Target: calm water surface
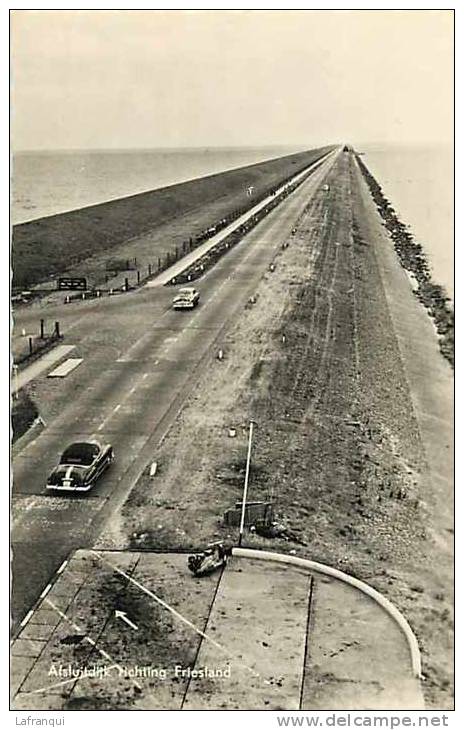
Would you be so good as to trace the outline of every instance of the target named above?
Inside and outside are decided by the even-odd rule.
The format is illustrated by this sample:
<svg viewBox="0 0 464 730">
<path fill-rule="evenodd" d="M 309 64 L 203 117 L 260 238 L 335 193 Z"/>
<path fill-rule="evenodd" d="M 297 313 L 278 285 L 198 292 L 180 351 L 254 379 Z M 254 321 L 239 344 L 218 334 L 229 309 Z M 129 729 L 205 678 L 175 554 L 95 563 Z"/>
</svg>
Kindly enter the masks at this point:
<svg viewBox="0 0 464 730">
<path fill-rule="evenodd" d="M 414 237 L 423 247 L 433 271 L 433 277 L 436 282 L 443 285 L 450 297 L 454 299 L 454 183 L 453 150 L 445 147 L 415 148 L 411 147 L 377 146 L 358 147 L 365 152 L 363 159 L 395 209 L 403 223 L 409 224 Z"/>
<path fill-rule="evenodd" d="M 75 151 L 63 152 L 17 153 L 13 159 L 13 186 L 12 215 L 13 223 L 19 223 L 154 189 L 296 152 L 302 150 L 288 147 L 236 148 L 112 151 Z"/>
</svg>

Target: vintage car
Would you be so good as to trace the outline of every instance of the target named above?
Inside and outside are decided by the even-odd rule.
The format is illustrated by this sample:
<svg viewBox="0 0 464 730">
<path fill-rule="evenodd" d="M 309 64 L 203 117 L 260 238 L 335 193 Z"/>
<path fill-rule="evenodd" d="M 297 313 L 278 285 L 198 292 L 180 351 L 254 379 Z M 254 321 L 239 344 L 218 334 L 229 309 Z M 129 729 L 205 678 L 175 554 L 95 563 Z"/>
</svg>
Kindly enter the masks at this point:
<svg viewBox="0 0 464 730">
<path fill-rule="evenodd" d="M 62 455 L 58 465 L 49 476 L 46 486 L 47 490 L 75 492 L 85 492 L 89 490 L 114 459 L 113 447 L 108 444 L 104 444 L 95 440 L 85 442 L 77 442 L 68 446 Z"/>
<path fill-rule="evenodd" d="M 174 309 L 193 309 L 198 303 L 200 299 L 200 295 L 198 291 L 193 287 L 187 287 L 179 289 L 179 290 L 173 301 L 172 305 Z"/>
</svg>

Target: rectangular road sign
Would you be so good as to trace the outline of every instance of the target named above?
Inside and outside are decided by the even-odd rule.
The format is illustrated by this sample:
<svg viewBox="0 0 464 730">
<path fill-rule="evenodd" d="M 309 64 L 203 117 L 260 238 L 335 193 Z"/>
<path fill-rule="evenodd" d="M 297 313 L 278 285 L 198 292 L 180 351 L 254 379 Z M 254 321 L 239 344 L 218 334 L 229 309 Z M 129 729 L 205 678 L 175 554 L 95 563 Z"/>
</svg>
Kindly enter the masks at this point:
<svg viewBox="0 0 464 730">
<path fill-rule="evenodd" d="M 87 281 L 85 277 L 58 277 L 58 290 L 87 290 Z"/>
<path fill-rule="evenodd" d="M 271 502 L 247 502 L 245 508 L 244 525 L 249 526 L 257 523 L 264 524 L 270 524 L 274 518 L 274 510 Z M 241 503 L 236 503 L 235 508 L 228 508 L 224 514 L 224 524 L 230 526 L 239 526 L 241 517 Z"/>
</svg>

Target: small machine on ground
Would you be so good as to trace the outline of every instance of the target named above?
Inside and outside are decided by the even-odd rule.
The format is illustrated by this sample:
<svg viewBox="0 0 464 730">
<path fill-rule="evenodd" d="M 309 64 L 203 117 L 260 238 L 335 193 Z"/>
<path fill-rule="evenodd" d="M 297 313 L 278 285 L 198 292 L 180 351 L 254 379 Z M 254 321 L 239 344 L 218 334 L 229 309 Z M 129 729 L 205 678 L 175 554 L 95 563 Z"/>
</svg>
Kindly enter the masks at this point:
<svg viewBox="0 0 464 730">
<path fill-rule="evenodd" d="M 204 551 L 193 554 L 188 557 L 188 568 L 197 577 L 209 574 L 225 566 L 228 558 L 232 552 L 231 546 L 225 546 L 223 542 L 210 543 Z"/>
</svg>

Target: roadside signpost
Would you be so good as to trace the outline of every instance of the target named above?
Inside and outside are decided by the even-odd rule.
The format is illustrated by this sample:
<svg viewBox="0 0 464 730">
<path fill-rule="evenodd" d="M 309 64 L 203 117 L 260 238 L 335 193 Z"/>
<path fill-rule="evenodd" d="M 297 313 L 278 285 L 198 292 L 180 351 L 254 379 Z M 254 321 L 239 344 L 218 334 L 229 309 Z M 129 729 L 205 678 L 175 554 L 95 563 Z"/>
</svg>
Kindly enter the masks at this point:
<svg viewBox="0 0 464 730">
<path fill-rule="evenodd" d="M 240 547 L 242 542 L 244 526 L 247 497 L 249 478 L 251 457 L 251 453 L 253 433 L 254 421 L 250 420 L 249 431 L 248 449 L 246 467 L 244 487 L 242 501 L 242 507 L 240 524 L 239 535 L 238 547 Z"/>
</svg>

